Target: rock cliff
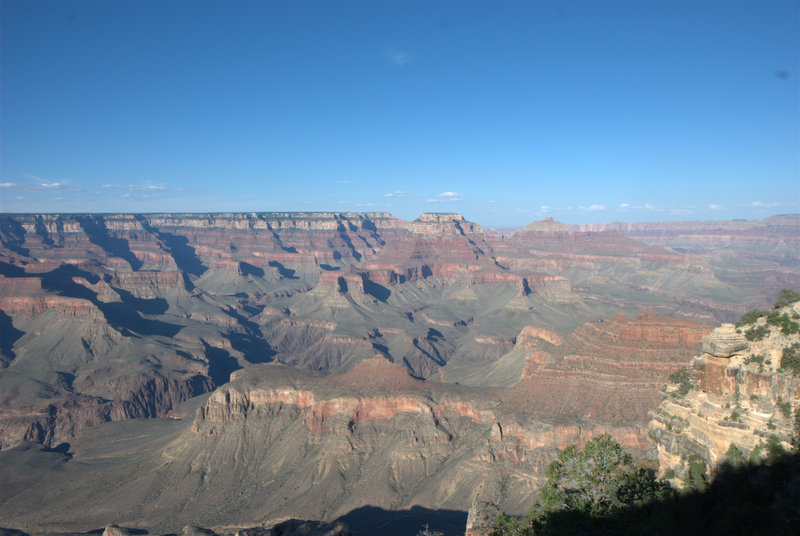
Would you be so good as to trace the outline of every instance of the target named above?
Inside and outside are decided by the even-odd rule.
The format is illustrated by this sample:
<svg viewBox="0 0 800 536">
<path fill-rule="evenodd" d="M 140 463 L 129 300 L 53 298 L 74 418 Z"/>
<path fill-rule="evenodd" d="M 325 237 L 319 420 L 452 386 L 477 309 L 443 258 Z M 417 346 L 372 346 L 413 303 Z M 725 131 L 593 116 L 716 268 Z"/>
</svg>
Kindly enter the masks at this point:
<svg viewBox="0 0 800 536">
<path fill-rule="evenodd" d="M 42 452 L 23 446 L 0 453 L 0 476 L 5 484 L 0 493 L 0 513 L 5 523 L 30 531 L 55 530 L 84 530 L 113 522 L 158 531 L 174 531 L 189 522 L 209 526 L 270 524 L 287 517 L 333 520 L 366 504 L 388 510 L 404 510 L 417 506 L 466 512 L 474 503 L 494 503 L 520 514 L 529 504 L 553 455 L 570 443 L 582 444 L 598 433 L 611 430 L 628 448 L 640 446 L 635 435 L 599 422 L 595 424 L 519 411 L 507 401 L 514 393 L 427 382 L 410 377 L 404 368 L 379 356 L 363 360 L 347 373 L 336 375 L 309 372 L 274 364 L 253 366 L 235 373 L 228 384 L 172 414 L 173 419 L 159 419 L 136 425 L 133 421 L 96 426 L 71 445 L 66 460 L 62 452 Z M 37 469 L 20 472 L 16 468 L 33 466 Z"/>
<path fill-rule="evenodd" d="M 787 329 L 775 322 L 769 323 L 767 313 L 750 324 L 723 325 L 703 339 L 703 352 L 691 361 L 689 375 L 679 383 L 672 383 L 668 389 L 669 396 L 652 413 L 647 433 L 657 445 L 661 474 L 679 478 L 686 474 L 688 461 L 694 456 L 712 469 L 725 459 L 732 444 L 745 456 L 755 460 L 766 454 L 765 447 L 770 437 L 788 450 L 793 430 L 794 412 L 800 408 L 800 377 L 791 357 L 800 345 L 800 335 L 795 322 L 800 318 L 800 303 L 771 312 L 773 318 L 786 318 Z"/>
<path fill-rule="evenodd" d="M 536 222 L 505 240 L 456 214 L 424 214 L 414 221 L 399 220 L 386 213 L 219 213 L 215 214 L 60 214 L 0 215 L 0 450 L 26 439 L 37 439 L 52 447 L 100 420 L 163 415 L 185 398 L 225 384 L 233 371 L 273 360 L 307 369 L 347 371 L 376 352 L 400 364 L 414 376 L 468 384 L 513 348 L 515 340 L 528 325 L 548 334 L 543 344 L 566 339 L 578 326 L 605 318 L 620 309 L 631 315 L 644 308 L 663 314 L 708 322 L 731 319 L 763 299 L 764 253 L 751 273 L 747 265 L 735 268 L 750 278 L 749 290 L 742 292 L 701 256 L 636 241 L 617 232 L 572 230 L 555 221 Z M 787 245 L 791 224 L 769 224 Z M 528 372 L 550 359 L 542 354 L 530 361 Z M 780 264 L 787 277 L 798 269 Z M 523 364 L 514 362 L 514 373 L 518 378 Z M 768 287 L 777 279 L 766 277 Z"/>
</svg>

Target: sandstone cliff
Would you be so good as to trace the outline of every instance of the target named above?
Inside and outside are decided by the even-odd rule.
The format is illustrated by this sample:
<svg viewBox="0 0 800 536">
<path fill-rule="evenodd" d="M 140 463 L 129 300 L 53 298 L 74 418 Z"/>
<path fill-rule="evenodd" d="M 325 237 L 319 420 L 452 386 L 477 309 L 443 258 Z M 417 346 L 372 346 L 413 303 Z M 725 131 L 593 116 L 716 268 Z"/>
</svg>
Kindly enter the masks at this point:
<svg viewBox="0 0 800 536">
<path fill-rule="evenodd" d="M 696 457 L 712 469 L 725 458 L 732 444 L 746 457 L 752 455 L 754 460 L 765 454 L 764 448 L 771 435 L 788 450 L 793 429 L 794 412 L 800 408 L 800 378 L 788 359 L 784 359 L 784 351 L 800 348 L 800 335 L 795 327 L 786 329 L 768 323 L 765 315 L 749 324 L 739 324 L 739 328 L 725 323 L 703 340 L 703 353 L 694 358 L 690 367 L 691 377 L 684 380 L 684 386 L 673 384 L 668 388 L 670 394 L 658 408 L 651 412 L 648 434 L 657 446 L 661 473 L 679 478 L 685 475 L 689 458 Z M 800 303 L 773 312 L 776 317 L 783 315 L 795 322 L 800 318 Z M 753 337 L 760 330 L 762 335 Z"/>
<path fill-rule="evenodd" d="M 527 508 L 553 455 L 570 443 L 581 443 L 613 427 L 518 411 L 501 391 L 425 382 L 410 377 L 403 368 L 378 356 L 361 361 L 349 372 L 339 375 L 307 372 L 279 365 L 257 365 L 235 373 L 230 383 L 174 412 L 171 419 L 157 419 L 142 423 L 108 423 L 93 428 L 70 446 L 69 452 L 45 452 L 23 446 L 0 453 L 0 513 L 5 523 L 30 531 L 55 530 L 85 530 L 113 522 L 158 531 L 175 531 L 189 522 L 210 526 L 253 526 L 291 517 L 333 520 L 366 504 L 389 510 L 411 509 L 414 505 L 465 512 L 475 503 L 494 503 L 511 512 L 521 513 Z M 639 442 L 622 430 L 616 437 L 635 450 Z"/>
<path fill-rule="evenodd" d="M 414 221 L 399 220 L 386 213 L 222 213 L 214 214 L 46 214 L 0 215 L 0 450 L 27 438 L 41 440 L 48 446 L 67 441 L 90 424 L 109 419 L 164 415 L 182 399 L 226 383 L 232 371 L 273 360 L 307 369 L 347 371 L 376 352 L 405 367 L 414 377 L 468 383 L 513 349 L 517 337 L 529 325 L 564 340 L 580 325 L 607 317 L 621 309 L 631 315 L 642 309 L 707 322 L 731 319 L 763 299 L 762 279 L 767 288 L 778 279 L 763 274 L 769 250 L 754 264 L 725 263 L 727 272 L 694 254 L 642 243 L 615 232 L 575 231 L 555 221 L 535 222 L 505 241 L 457 214 L 424 214 Z M 751 281 L 744 292 L 726 278 L 735 268 Z M 786 243 L 787 225 L 775 223 L 774 232 Z M 787 278 L 798 269 L 779 263 Z M 512 377 L 523 366 L 514 361 Z"/>
</svg>

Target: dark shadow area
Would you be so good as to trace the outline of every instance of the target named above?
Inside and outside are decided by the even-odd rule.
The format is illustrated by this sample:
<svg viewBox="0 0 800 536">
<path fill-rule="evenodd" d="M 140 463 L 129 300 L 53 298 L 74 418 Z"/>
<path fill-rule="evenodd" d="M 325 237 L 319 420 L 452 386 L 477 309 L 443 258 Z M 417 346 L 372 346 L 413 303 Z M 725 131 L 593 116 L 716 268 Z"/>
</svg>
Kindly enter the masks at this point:
<svg viewBox="0 0 800 536">
<path fill-rule="evenodd" d="M 0 240 L 4 247 L 5 247 L 9 250 L 14 252 L 22 256 L 29 257 L 29 249 L 22 247 L 15 243 L 10 241 Z"/>
<path fill-rule="evenodd" d="M 198 277 L 207 271 L 207 268 L 203 265 L 194 248 L 188 245 L 188 238 L 159 230 L 151 226 L 142 215 L 138 215 L 137 219 L 142 225 L 145 230 L 158 237 L 167 247 L 176 264 L 181 271 Z M 193 286 L 186 286 L 190 291 Z M 186 280 L 188 283 L 188 276 Z"/>
<path fill-rule="evenodd" d="M 245 276 L 252 276 L 259 277 L 263 278 L 265 274 L 264 270 L 261 268 L 248 263 L 243 261 L 239 263 L 239 269 L 241 274 Z M 280 268 L 279 271 L 280 274 Z"/>
<path fill-rule="evenodd" d="M 65 455 L 71 459 L 72 455 L 69 451 L 71 447 L 70 443 L 66 442 L 63 442 L 53 447 L 42 447 L 40 450 L 43 452 L 60 453 Z"/>
<path fill-rule="evenodd" d="M 276 353 L 262 337 L 247 333 L 229 333 L 223 336 L 228 339 L 234 349 L 242 353 L 245 359 L 249 362 L 255 364 L 271 362 Z"/>
<path fill-rule="evenodd" d="M 444 338 L 443 334 L 439 331 L 433 328 L 429 328 L 426 338 L 430 341 L 434 341 L 441 340 Z"/>
<path fill-rule="evenodd" d="M 149 299 L 139 298 L 135 296 L 130 292 L 116 287 L 112 287 L 114 291 L 118 293 L 124 302 L 137 310 L 138 312 L 151 315 L 158 315 L 163 314 L 167 311 L 169 306 L 167 301 L 162 298 L 155 298 Z"/>
<path fill-rule="evenodd" d="M 338 228 L 339 234 L 351 252 L 352 256 L 358 261 L 361 261 L 362 256 L 354 246 L 350 238 L 347 233 L 347 229 L 340 221 Z"/>
<path fill-rule="evenodd" d="M 212 380 L 215 387 L 222 385 L 230 381 L 230 374 L 234 371 L 242 368 L 236 359 L 230 355 L 228 351 L 208 345 L 204 340 L 205 355 L 209 363 L 208 374 Z"/>
<path fill-rule="evenodd" d="M 345 278 L 341 276 L 337 278 L 338 290 L 339 292 L 343 294 L 347 292 L 348 290 L 348 286 Z"/>
<path fill-rule="evenodd" d="M 498 536 L 543 534 L 554 535 L 637 535 L 641 534 L 690 536 L 725 535 L 800 535 L 800 453 L 767 456 L 767 461 L 758 465 L 744 464 L 739 466 L 721 465 L 707 489 L 683 492 L 669 491 L 665 497 L 649 501 L 634 501 L 631 506 L 602 516 L 583 510 L 565 510 L 548 513 L 537 523 L 521 532 L 497 531 Z M 641 490 L 632 489 L 633 499 Z"/>
<path fill-rule="evenodd" d="M 432 276 L 432 272 L 431 268 L 427 265 L 423 265 L 421 268 L 422 277 L 425 278 L 430 277 Z"/>
<path fill-rule="evenodd" d="M 319 265 L 322 270 L 327 271 L 337 271 L 341 269 L 341 267 L 337 267 L 324 263 L 320 263 Z"/>
<path fill-rule="evenodd" d="M 412 536 L 416 534 L 427 524 L 431 532 L 436 531 L 443 532 L 445 536 L 464 535 L 468 512 L 455 510 L 434 510 L 415 505 L 409 510 L 392 511 L 373 506 L 363 506 L 348 513 L 338 518 L 335 522 L 342 522 L 351 528 L 353 536 Z"/>
<path fill-rule="evenodd" d="M 296 254 L 298 252 L 294 246 L 285 246 L 280 237 L 269 222 L 264 216 L 260 215 L 259 214 L 259 218 L 266 223 L 267 228 L 272 234 L 275 241 L 282 250 L 286 252 Z"/>
<path fill-rule="evenodd" d="M 76 218 L 81 227 L 89 238 L 90 242 L 98 246 L 111 256 L 121 258 L 127 262 L 134 271 L 138 271 L 143 264 L 131 251 L 127 240 L 122 239 L 111 236 L 102 219 L 92 216 L 82 216 Z"/>
<path fill-rule="evenodd" d="M 391 290 L 379 284 L 372 282 L 368 278 L 364 277 L 363 281 L 364 291 L 368 294 L 382 302 L 386 302 L 391 295 Z"/>
<path fill-rule="evenodd" d="M 387 346 L 373 341 L 372 343 L 372 347 L 383 355 L 387 357 L 391 355 Z"/>
<path fill-rule="evenodd" d="M 187 273 L 198 277 L 207 271 L 207 268 L 203 265 L 194 248 L 188 245 L 188 238 L 161 231 L 157 231 L 157 235 L 168 248 L 178 268 Z"/>
<path fill-rule="evenodd" d="M 21 268 L 12 264 L 0 261 L 0 275 L 7 277 L 35 277 L 36 274 L 29 275 Z"/>
<path fill-rule="evenodd" d="M 0 361 L 2 361 L 6 364 L 3 356 L 7 356 L 9 362 L 14 360 L 15 354 L 13 351 L 13 346 L 25 333 L 17 329 L 13 325 L 12 318 L 5 313 L 4 311 L 0 310 Z"/>
<path fill-rule="evenodd" d="M 182 326 L 161 321 L 142 318 L 135 309 L 126 303 L 118 302 L 114 302 L 106 303 L 98 302 L 94 304 L 101 310 L 110 325 L 119 331 L 124 335 L 129 335 L 131 331 L 138 333 L 145 336 L 159 336 L 172 337 L 178 333 L 182 328 Z"/>
<path fill-rule="evenodd" d="M 233 332 L 223 335 L 231 344 L 234 349 L 242 353 L 245 359 L 251 363 L 264 363 L 271 362 L 273 357 L 277 352 L 272 349 L 268 342 L 264 339 L 259 327 L 256 323 L 252 322 L 234 310 L 229 308 L 225 312 L 229 315 L 237 320 L 238 325 L 242 326 L 246 331 L 243 333 Z"/>
<path fill-rule="evenodd" d="M 91 284 L 97 283 L 100 279 L 97 275 L 81 270 L 73 265 L 63 264 L 58 268 L 40 276 L 43 288 L 57 292 L 62 296 L 90 301 L 100 310 L 110 325 L 127 337 L 132 331 L 147 336 L 159 335 L 173 337 L 183 326 L 142 318 L 137 311 L 131 304 L 124 302 L 102 302 L 97 299 L 97 294 L 90 289 L 74 281 L 72 277 L 83 277 Z M 164 307 L 158 303 L 155 307 Z"/>
<path fill-rule="evenodd" d="M 61 266 L 49 272 L 40 275 L 41 279 L 41 284 L 44 289 L 58 292 L 60 295 L 72 298 L 84 299 L 96 304 L 97 300 L 97 294 L 90 289 L 74 281 L 73 278 L 78 277 L 86 279 L 92 285 L 96 284 L 100 279 L 97 275 L 80 269 L 73 265 L 69 264 L 62 264 Z"/>
<path fill-rule="evenodd" d="M 0 241 L 8 249 L 23 256 L 29 256 L 29 250 L 21 246 L 25 241 L 25 236 L 26 232 L 23 226 L 17 221 L 11 217 L 0 216 Z"/>
<path fill-rule="evenodd" d="M 299 277 L 295 276 L 295 270 L 286 268 L 279 262 L 273 260 L 268 263 L 269 266 L 276 268 L 280 276 L 289 279 L 299 279 Z"/>
<path fill-rule="evenodd" d="M 48 232 L 46 227 L 43 222 L 41 217 L 37 217 L 35 224 L 35 232 L 40 238 L 43 244 L 52 247 L 56 246 L 55 242 L 51 239 Z"/>
</svg>

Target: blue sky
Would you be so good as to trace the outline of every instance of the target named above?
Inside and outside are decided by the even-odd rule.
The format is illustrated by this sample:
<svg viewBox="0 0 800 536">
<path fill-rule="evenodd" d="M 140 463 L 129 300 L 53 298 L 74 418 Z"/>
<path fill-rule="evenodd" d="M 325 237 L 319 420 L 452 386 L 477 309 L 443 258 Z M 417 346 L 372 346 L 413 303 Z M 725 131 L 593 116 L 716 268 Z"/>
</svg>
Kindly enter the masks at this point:
<svg viewBox="0 0 800 536">
<path fill-rule="evenodd" d="M 551 215 L 564 223 L 752 218 L 800 211 L 798 75 L 798 1 L 541 1 L 537 2 L 251 1 L 23 2 L 2 0 L 0 48 L 0 212 L 309 211 L 386 211 L 408 220 L 424 212 L 457 212 L 482 225 L 521 225 Z"/>
</svg>

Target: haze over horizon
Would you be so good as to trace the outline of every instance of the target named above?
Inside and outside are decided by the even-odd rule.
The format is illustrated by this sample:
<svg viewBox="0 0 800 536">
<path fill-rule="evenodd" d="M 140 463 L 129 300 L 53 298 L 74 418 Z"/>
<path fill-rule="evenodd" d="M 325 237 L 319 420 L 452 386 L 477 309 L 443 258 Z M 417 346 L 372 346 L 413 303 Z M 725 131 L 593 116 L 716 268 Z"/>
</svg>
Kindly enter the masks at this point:
<svg viewBox="0 0 800 536">
<path fill-rule="evenodd" d="M 0 212 L 137 212 L 386 211 L 401 219 L 413 219 L 423 212 L 457 212 L 484 226 L 521 226 L 549 215 L 568 224 L 620 221 L 755 219 L 800 211 L 799 7 L 796 1 L 609 2 L 190 2 L 51 2 L 2 0 L 0 7 Z"/>
</svg>

